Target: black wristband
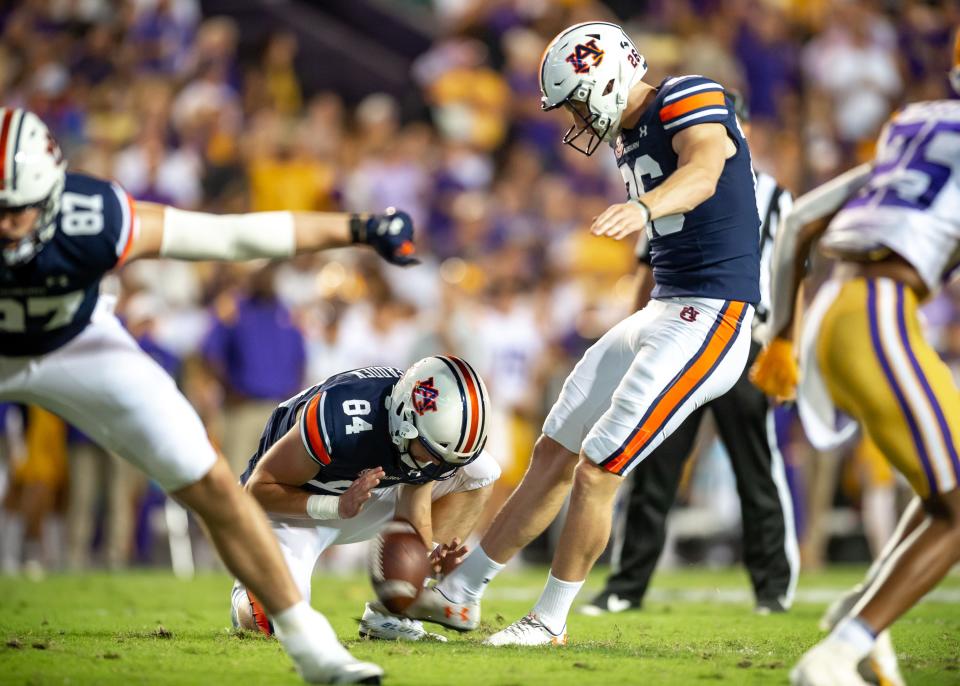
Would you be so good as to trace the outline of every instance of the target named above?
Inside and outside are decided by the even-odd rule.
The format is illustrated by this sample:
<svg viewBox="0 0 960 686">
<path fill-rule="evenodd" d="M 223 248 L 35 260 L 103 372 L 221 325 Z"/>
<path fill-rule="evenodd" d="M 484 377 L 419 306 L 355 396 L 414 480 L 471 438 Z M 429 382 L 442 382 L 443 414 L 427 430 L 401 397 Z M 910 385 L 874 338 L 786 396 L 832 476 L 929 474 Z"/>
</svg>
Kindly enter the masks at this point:
<svg viewBox="0 0 960 686">
<path fill-rule="evenodd" d="M 647 212 L 647 225 L 652 221 L 652 214 L 649 207 L 643 200 L 639 199 L 631 199 L 630 202 L 640 206 Z"/>
<path fill-rule="evenodd" d="M 349 229 L 352 243 L 366 243 L 367 241 L 366 222 L 359 214 L 351 213 L 349 219 Z"/>
</svg>

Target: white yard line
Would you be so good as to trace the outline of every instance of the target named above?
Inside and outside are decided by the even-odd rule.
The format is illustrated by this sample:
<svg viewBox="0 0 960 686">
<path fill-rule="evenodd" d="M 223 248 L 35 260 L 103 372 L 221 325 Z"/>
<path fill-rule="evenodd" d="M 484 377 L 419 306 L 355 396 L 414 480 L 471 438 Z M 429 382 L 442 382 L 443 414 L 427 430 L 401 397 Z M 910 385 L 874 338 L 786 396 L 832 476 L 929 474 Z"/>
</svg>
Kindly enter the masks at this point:
<svg viewBox="0 0 960 686">
<path fill-rule="evenodd" d="M 648 594 L 648 599 L 655 602 L 714 602 L 728 604 L 753 604 L 753 593 L 748 589 L 703 589 L 651 589 Z M 821 587 L 808 589 L 798 588 L 795 597 L 796 603 L 826 604 L 834 600 L 849 589 L 839 587 L 835 588 Z M 486 592 L 485 597 L 492 600 L 523 601 L 535 601 L 539 596 L 540 588 L 515 588 L 493 586 Z M 953 604 L 960 603 L 960 589 L 937 589 L 924 598 L 922 602 Z M 588 600 L 599 588 L 585 588 L 581 600 Z"/>
</svg>

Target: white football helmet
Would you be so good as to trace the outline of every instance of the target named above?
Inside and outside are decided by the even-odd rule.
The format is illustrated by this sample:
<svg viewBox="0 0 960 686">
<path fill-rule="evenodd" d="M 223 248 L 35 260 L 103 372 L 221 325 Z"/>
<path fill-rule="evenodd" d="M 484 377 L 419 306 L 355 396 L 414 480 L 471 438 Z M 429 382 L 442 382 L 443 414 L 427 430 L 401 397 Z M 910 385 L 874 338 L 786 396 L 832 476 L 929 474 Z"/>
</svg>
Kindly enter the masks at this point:
<svg viewBox="0 0 960 686">
<path fill-rule="evenodd" d="M 630 88 L 643 77 L 647 69 L 646 61 L 620 26 L 606 22 L 588 22 L 569 27 L 555 37 L 545 50 L 540 67 L 541 105 L 544 111 L 551 110 L 574 101 L 584 103 L 589 113 L 589 118 L 571 107 L 580 122 L 571 126 L 564 136 L 563 142 L 590 156 L 602 141 L 614 142 L 620 131 L 620 122 Z M 581 147 L 577 142 L 584 133 L 590 133 L 586 143 Z"/>
<path fill-rule="evenodd" d="M 27 262 L 53 237 L 65 181 L 66 163 L 58 145 L 47 127 L 37 115 L 24 109 L 0 107 L 0 208 L 19 208 L 38 207 L 42 211 L 33 232 L 15 244 L 3 248 L 3 259 L 9 265 Z"/>
<path fill-rule="evenodd" d="M 424 480 L 434 480 L 451 475 L 455 469 L 474 461 L 483 449 L 487 438 L 487 413 L 489 398 L 485 385 L 472 366 L 460 358 L 452 356 L 433 356 L 418 361 L 401 376 L 387 400 L 390 433 L 405 466 L 413 472 L 420 472 Z M 409 443 L 417 439 L 431 455 L 441 461 L 441 465 L 417 462 L 409 453 Z"/>
</svg>

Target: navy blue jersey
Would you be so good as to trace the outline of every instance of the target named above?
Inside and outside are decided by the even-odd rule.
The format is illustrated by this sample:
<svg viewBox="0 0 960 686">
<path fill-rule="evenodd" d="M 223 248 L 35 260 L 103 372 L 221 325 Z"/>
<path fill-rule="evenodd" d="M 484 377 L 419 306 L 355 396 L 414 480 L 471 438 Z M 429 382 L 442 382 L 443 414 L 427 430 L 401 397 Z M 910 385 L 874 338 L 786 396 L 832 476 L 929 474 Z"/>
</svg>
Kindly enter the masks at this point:
<svg viewBox="0 0 960 686">
<path fill-rule="evenodd" d="M 26 264 L 11 266 L 0 264 L 0 355 L 11 356 L 39 355 L 53 351 L 71 340 L 87 326 L 99 296 L 100 278 L 119 263 L 133 240 L 133 202 L 118 184 L 68 172 L 52 239 Z"/>
<path fill-rule="evenodd" d="M 656 97 L 633 128 L 623 130 L 614 147 L 618 165 L 625 180 L 629 196 L 634 199 L 656 188 L 678 169 L 678 157 L 672 146 L 672 136 L 687 128 L 706 123 L 722 123 L 738 150 L 726 161 L 713 196 L 689 212 L 658 218 L 648 230 L 650 258 L 656 284 L 652 297 L 692 296 L 742 301 L 755 304 L 760 301 L 759 280 L 760 251 L 757 238 L 760 224 L 755 193 L 755 184 L 748 146 L 736 119 L 732 102 L 719 84 L 700 75 L 665 79 L 658 88 Z"/>
<path fill-rule="evenodd" d="M 377 488 L 386 488 L 402 483 L 421 483 L 401 464 L 399 453 L 390 439 L 386 401 L 401 374 L 401 370 L 385 367 L 367 367 L 338 374 L 284 402 L 271 415 L 261 439 L 258 449 L 241 478 L 241 483 L 246 483 L 261 458 L 271 446 L 297 425 L 306 450 L 317 463 L 317 472 L 314 478 L 302 486 L 308 492 L 321 494 L 339 494 L 346 490 L 363 470 L 382 467 L 385 474 Z"/>
</svg>

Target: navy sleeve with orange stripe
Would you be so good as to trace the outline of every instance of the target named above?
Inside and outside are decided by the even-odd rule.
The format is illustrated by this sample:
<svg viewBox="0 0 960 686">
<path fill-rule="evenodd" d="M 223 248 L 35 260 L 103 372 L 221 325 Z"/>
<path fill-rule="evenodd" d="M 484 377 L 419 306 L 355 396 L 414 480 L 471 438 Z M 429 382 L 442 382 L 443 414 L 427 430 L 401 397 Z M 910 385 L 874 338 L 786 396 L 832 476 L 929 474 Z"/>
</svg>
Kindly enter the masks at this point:
<svg viewBox="0 0 960 686">
<path fill-rule="evenodd" d="M 723 87 L 715 81 L 699 76 L 691 76 L 668 79 L 662 87 L 659 118 L 665 132 L 671 136 L 689 127 L 705 123 L 727 123 L 730 113 L 730 109 Z"/>
<path fill-rule="evenodd" d="M 302 441 L 307 452 L 320 466 L 326 466 L 330 464 L 331 460 L 323 423 L 323 405 L 326 393 L 325 391 L 319 391 L 308 401 L 301 415 L 299 426 Z"/>
</svg>

